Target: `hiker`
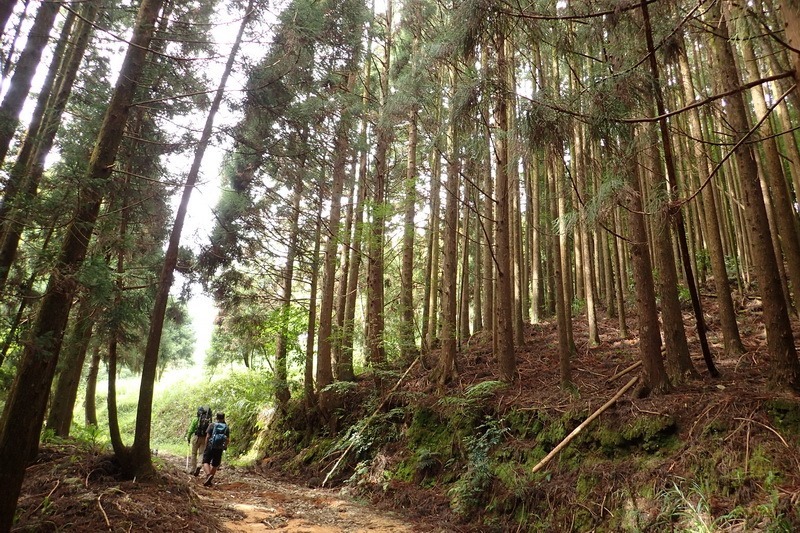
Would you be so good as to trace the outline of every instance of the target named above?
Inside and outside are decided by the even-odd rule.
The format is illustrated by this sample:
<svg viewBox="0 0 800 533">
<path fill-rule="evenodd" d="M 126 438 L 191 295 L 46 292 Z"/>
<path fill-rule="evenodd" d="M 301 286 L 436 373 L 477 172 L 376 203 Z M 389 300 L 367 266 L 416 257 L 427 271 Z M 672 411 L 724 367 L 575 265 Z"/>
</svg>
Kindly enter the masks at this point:
<svg viewBox="0 0 800 533">
<path fill-rule="evenodd" d="M 216 420 L 208 426 L 206 436 L 206 447 L 203 456 L 202 464 L 203 470 L 206 475 L 204 486 L 211 486 L 213 481 L 214 476 L 220 465 L 223 451 L 227 449 L 230 435 L 229 428 L 225 421 L 225 414 L 219 411 L 216 415 Z"/>
<path fill-rule="evenodd" d="M 211 415 L 211 408 L 200 406 L 197 411 L 197 416 L 193 420 L 187 433 L 187 441 L 191 446 L 190 458 L 187 462 L 187 473 L 198 477 L 202 467 L 198 464 L 198 454 L 201 458 L 205 452 L 206 444 L 206 432 L 210 423 Z"/>
</svg>

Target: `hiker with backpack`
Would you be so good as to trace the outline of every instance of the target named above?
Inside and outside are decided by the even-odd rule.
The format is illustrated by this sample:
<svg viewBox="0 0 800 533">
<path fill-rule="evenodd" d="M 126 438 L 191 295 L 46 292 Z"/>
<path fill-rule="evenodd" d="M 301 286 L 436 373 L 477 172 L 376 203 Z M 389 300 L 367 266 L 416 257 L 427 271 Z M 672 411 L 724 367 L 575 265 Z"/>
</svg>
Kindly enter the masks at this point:
<svg viewBox="0 0 800 533">
<path fill-rule="evenodd" d="M 191 446 L 190 458 L 187 464 L 187 473 L 198 477 L 202 467 L 198 464 L 198 454 L 202 457 L 205 451 L 206 445 L 206 433 L 211 420 L 211 408 L 200 406 L 197 411 L 197 415 L 193 420 L 187 433 L 187 441 Z"/>
<path fill-rule="evenodd" d="M 206 447 L 203 456 L 202 464 L 203 470 L 206 475 L 204 486 L 211 486 L 213 481 L 214 476 L 220 465 L 223 452 L 228 446 L 230 435 L 229 427 L 225 421 L 225 414 L 219 411 L 216 415 L 216 420 L 208 426 L 206 436 Z"/>
</svg>

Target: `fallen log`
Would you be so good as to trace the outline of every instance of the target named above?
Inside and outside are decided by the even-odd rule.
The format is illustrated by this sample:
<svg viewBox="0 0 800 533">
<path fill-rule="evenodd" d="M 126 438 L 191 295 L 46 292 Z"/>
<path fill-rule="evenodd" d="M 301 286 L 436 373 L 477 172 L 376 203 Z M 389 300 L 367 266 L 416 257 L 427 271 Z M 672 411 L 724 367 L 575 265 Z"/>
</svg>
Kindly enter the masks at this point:
<svg viewBox="0 0 800 533">
<path fill-rule="evenodd" d="M 595 419 L 612 405 L 628 390 L 638 381 L 639 377 L 635 376 L 624 386 L 609 400 L 593 413 L 583 422 L 578 426 L 552 450 L 538 463 L 532 468 L 532 473 L 535 473 L 539 470 L 565 447 L 586 427 Z"/>
</svg>

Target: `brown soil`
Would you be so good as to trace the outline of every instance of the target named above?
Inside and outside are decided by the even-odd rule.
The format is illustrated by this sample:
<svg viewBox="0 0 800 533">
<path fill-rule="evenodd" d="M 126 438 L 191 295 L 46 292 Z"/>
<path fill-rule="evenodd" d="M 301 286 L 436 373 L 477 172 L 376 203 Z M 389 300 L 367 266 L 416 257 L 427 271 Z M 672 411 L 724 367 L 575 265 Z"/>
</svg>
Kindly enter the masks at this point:
<svg viewBox="0 0 800 533">
<path fill-rule="evenodd" d="M 70 444 L 43 447 L 35 464 L 28 469 L 18 507 L 19 520 L 12 531 L 290 531 L 294 532 L 419 531 L 477 531 L 481 529 L 454 517 L 443 489 L 423 489 L 419 485 L 395 482 L 362 490 L 357 495 L 370 503 L 359 503 L 342 489 L 307 488 L 278 478 L 286 475 L 279 467 L 284 458 L 276 455 L 249 470 L 223 465 L 215 485 L 206 489 L 199 479 L 182 473 L 182 458 L 158 457 L 159 479 L 153 483 L 119 481 L 113 459 L 90 448 Z M 607 493 L 590 494 L 580 501 L 564 499 L 574 492 L 575 478 L 558 470 L 556 459 L 552 463 L 553 475 L 546 486 L 530 488 L 555 505 L 583 505 L 597 517 L 610 512 L 606 498 L 617 487 L 649 482 L 657 491 L 671 475 L 692 479 L 689 458 L 708 451 L 700 433 L 719 419 L 729 422 L 728 430 L 717 443 L 746 465 L 755 446 L 774 451 L 774 470 L 781 472 L 780 505 L 800 526 L 800 453 L 796 436 L 780 434 L 763 408 L 766 401 L 782 398 L 796 405 L 798 396 L 771 388 L 766 376 L 768 361 L 764 331 L 758 320 L 758 309 L 741 308 L 741 330 L 747 354 L 725 358 L 713 309 L 706 309 L 713 354 L 722 376 L 714 380 L 707 375 L 687 312 L 686 321 L 694 361 L 701 377 L 664 396 L 640 398 L 631 390 L 600 418 L 606 423 L 626 420 L 648 412 L 675 416 L 684 448 L 643 473 L 624 463 L 613 471 L 592 471 L 607 484 Z M 614 320 L 604 319 L 601 325 L 601 346 L 588 347 L 584 322 L 575 320 L 577 353 L 573 363 L 573 381 L 579 394 L 565 392 L 559 385 L 556 328 L 551 322 L 527 327 L 525 348 L 517 350 L 519 377 L 514 386 L 498 392 L 493 399 L 493 412 L 499 415 L 514 409 L 591 413 L 610 398 L 637 370 L 612 381 L 607 379 L 638 360 L 636 338 L 621 338 Z M 453 394 L 482 381 L 497 379 L 490 339 L 478 335 L 465 345 L 459 359 L 459 381 L 440 393 Z M 405 379 L 401 391 L 431 392 L 427 396 L 432 403 L 438 394 L 422 364 Z M 711 501 L 713 512 L 721 514 L 737 505 L 747 505 L 746 494 L 741 492 Z M 388 469 L 399 460 L 384 449 L 383 463 Z M 302 484 L 314 474 L 323 478 L 326 472 L 308 470 Z M 508 446 L 530 446 L 529 442 L 509 442 Z M 365 390 L 372 386 L 370 379 L 361 382 Z M 759 487 L 749 489 L 755 499 Z"/>
<path fill-rule="evenodd" d="M 211 488 L 203 486 L 203 475 L 196 478 L 183 473 L 182 457 L 157 457 L 158 477 L 154 482 L 118 481 L 118 468 L 110 456 L 97 454 L 88 448 L 67 444 L 43 446 L 35 464 L 28 469 L 17 511 L 19 519 L 11 531 L 18 532 L 74 531 L 85 532 L 111 531 L 115 532 L 144 531 L 164 532 L 183 531 L 258 532 L 283 531 L 313 533 L 333 533 L 379 531 L 401 533 L 419 531 L 419 527 L 388 512 L 371 508 L 338 490 L 313 488 L 268 479 L 251 471 L 222 465 Z"/>
</svg>

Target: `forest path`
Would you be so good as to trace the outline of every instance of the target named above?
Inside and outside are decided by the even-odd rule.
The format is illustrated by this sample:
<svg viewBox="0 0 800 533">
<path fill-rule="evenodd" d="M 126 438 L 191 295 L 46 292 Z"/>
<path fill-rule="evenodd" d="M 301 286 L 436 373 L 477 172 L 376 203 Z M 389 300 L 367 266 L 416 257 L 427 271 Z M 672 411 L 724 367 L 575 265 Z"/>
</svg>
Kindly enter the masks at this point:
<svg viewBox="0 0 800 533">
<path fill-rule="evenodd" d="M 355 533 L 376 531 L 398 533 L 418 531 L 412 524 L 393 514 L 354 500 L 333 489 L 308 488 L 293 484 L 269 479 L 251 471 L 225 465 L 224 460 L 211 487 L 203 486 L 204 476 L 191 477 L 190 483 L 202 505 L 200 517 L 209 512 L 220 518 L 227 532 L 239 532 L 254 533 L 277 531 L 303 533 Z"/>
</svg>

